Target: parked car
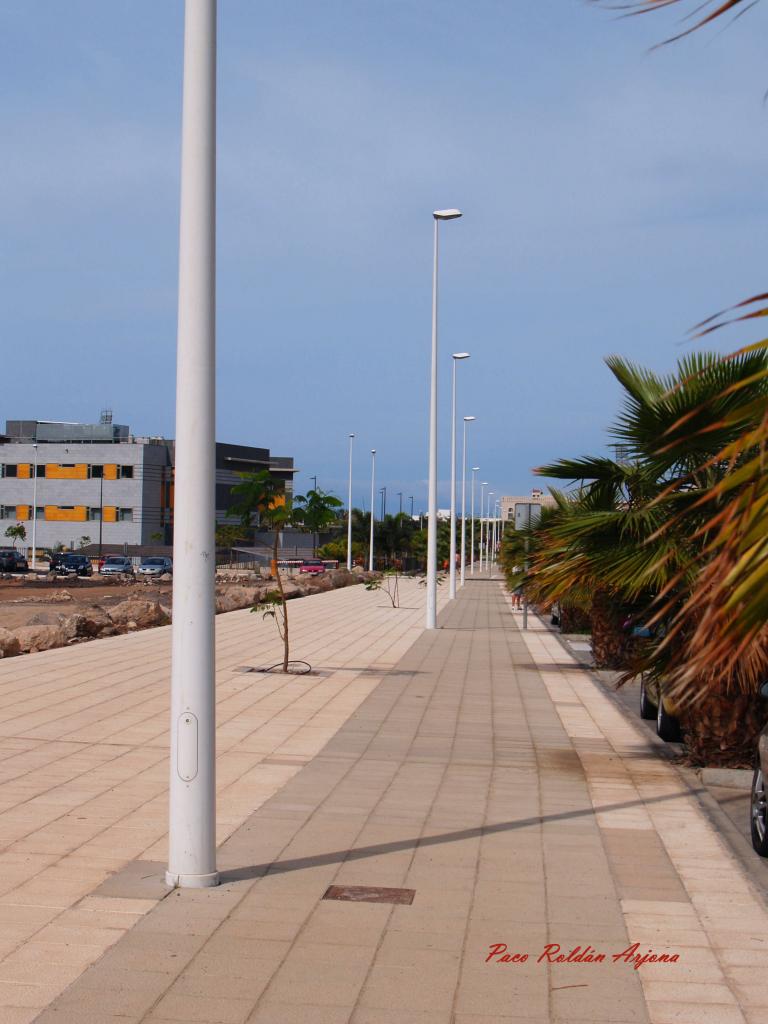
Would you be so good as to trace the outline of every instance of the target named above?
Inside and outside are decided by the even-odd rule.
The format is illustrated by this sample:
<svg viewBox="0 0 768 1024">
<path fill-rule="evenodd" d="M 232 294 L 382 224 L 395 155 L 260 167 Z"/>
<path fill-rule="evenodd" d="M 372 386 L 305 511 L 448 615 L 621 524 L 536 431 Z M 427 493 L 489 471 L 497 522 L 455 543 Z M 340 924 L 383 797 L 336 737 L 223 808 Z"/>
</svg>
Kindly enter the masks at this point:
<svg viewBox="0 0 768 1024">
<path fill-rule="evenodd" d="M 49 555 L 49 572 L 55 573 L 58 567 L 66 556 L 64 552 L 54 552 Z"/>
<path fill-rule="evenodd" d="M 0 571 L 9 572 L 28 571 L 29 566 L 26 557 L 16 550 L 11 548 L 0 549 Z"/>
<path fill-rule="evenodd" d="M 93 572 L 93 568 L 90 559 L 83 555 L 73 554 L 69 553 L 62 556 L 58 562 L 54 571 L 58 574 L 63 575 L 82 577 L 92 576 Z"/>
<path fill-rule="evenodd" d="M 143 559 L 137 570 L 139 576 L 148 577 L 157 577 L 166 574 L 172 574 L 172 558 L 163 556 L 152 556 Z"/>
<path fill-rule="evenodd" d="M 319 559 L 304 559 L 299 568 L 300 573 L 318 574 L 326 572 L 325 566 L 323 561 Z"/>
<path fill-rule="evenodd" d="M 766 778 L 768 778 L 768 724 L 761 731 L 758 743 L 757 762 L 754 772 L 751 789 L 750 820 L 750 829 L 753 848 L 760 856 L 768 857 L 768 807 L 766 793 Z M 762 696 L 768 700 L 768 683 L 763 683 L 760 690 Z"/>
<path fill-rule="evenodd" d="M 131 558 L 126 556 L 108 556 L 105 560 L 99 571 L 101 575 L 105 576 L 112 575 L 133 575 L 133 564 Z"/>
<path fill-rule="evenodd" d="M 660 687 L 658 680 L 652 680 L 644 674 L 641 676 L 640 695 L 640 714 L 642 719 L 656 719 L 656 731 L 660 738 L 668 742 L 679 742 L 681 738 L 681 731 L 677 715 L 677 709 L 673 701 L 663 694 L 663 683 Z"/>
</svg>

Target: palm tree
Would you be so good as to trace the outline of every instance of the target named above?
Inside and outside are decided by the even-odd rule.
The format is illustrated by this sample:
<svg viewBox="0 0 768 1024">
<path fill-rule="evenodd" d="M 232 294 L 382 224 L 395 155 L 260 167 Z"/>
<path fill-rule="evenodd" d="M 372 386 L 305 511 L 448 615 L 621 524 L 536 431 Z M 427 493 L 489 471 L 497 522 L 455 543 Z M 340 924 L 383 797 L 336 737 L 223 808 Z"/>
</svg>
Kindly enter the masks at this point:
<svg viewBox="0 0 768 1024">
<path fill-rule="evenodd" d="M 712 503 L 718 504 L 718 489 L 737 464 L 749 465 L 740 455 L 732 465 L 722 458 L 723 449 L 738 442 L 768 398 L 768 355 L 762 349 L 725 360 L 714 354 L 691 355 L 680 361 L 675 375 L 662 377 L 614 357 L 607 362 L 625 391 L 624 408 L 611 434 L 621 450 L 621 459 L 593 458 L 560 461 L 540 468 L 542 475 L 578 481 L 578 489 L 570 495 L 556 495 L 559 507 L 543 526 L 533 555 L 529 586 L 533 594 L 546 600 L 590 600 L 596 663 L 605 665 L 625 662 L 628 678 L 640 667 L 674 685 L 676 698 L 688 706 L 686 721 L 688 745 L 693 759 L 712 763 L 722 756 L 741 758 L 752 740 L 759 715 L 740 666 L 728 677 L 710 672 L 694 677 L 689 668 L 698 614 L 695 597 L 701 576 L 707 570 L 713 525 Z M 628 615 L 669 625 L 665 638 L 642 649 L 632 663 L 615 636 Z"/>
<path fill-rule="evenodd" d="M 342 502 L 334 496 L 319 489 L 308 490 L 307 496 L 297 495 L 293 503 L 296 510 L 301 509 L 301 514 L 297 520 L 304 531 L 312 533 L 312 540 L 313 556 L 317 550 L 317 534 L 326 527 L 338 521 L 338 509 L 342 507 Z"/>
<path fill-rule="evenodd" d="M 687 6 L 692 9 L 685 17 L 698 19 L 666 40 L 666 43 L 674 42 L 713 22 L 724 15 L 731 13 L 738 17 L 756 4 L 759 0 L 592 0 L 592 2 L 609 9 L 624 11 L 627 15 L 636 15 L 658 11 L 677 5 Z M 739 7 L 743 3 L 745 7 Z"/>
</svg>

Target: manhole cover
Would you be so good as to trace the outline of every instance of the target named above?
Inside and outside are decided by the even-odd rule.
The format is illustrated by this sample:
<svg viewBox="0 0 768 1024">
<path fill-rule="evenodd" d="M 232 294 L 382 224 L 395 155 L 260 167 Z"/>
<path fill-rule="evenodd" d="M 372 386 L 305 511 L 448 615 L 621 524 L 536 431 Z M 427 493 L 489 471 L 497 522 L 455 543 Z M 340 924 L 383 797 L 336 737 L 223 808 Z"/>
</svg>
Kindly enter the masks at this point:
<svg viewBox="0 0 768 1024">
<path fill-rule="evenodd" d="M 402 888 L 391 888 L 367 886 L 341 886 L 331 885 L 324 894 L 323 899 L 347 901 L 399 904 L 411 905 L 415 896 L 415 890 Z"/>
</svg>

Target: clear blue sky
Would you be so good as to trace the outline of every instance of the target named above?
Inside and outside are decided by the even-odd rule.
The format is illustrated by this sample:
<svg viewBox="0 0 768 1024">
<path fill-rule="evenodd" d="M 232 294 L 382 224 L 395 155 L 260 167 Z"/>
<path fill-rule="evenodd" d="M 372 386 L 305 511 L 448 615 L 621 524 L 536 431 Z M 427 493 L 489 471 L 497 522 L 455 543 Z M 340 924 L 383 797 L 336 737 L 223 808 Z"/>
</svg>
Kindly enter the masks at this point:
<svg viewBox="0 0 768 1024">
<path fill-rule="evenodd" d="M 343 0 L 221 0 L 219 18 L 218 439 L 260 445 L 297 458 L 299 490 L 317 473 L 320 486 L 345 494 L 347 434 L 357 433 L 355 504 L 368 492 L 369 448 L 377 447 L 379 484 L 387 484 L 391 511 L 399 491 L 425 505 L 432 209 L 458 205 L 466 216 L 443 231 L 441 311 L 441 505 L 447 504 L 450 352 L 468 349 L 473 357 L 460 367 L 460 414 L 475 414 L 471 458 L 498 494 L 530 488 L 532 467 L 554 458 L 600 451 L 619 396 L 601 359 L 614 351 L 665 372 L 684 349 L 690 324 L 766 286 L 766 67 L 767 9 L 761 4 L 726 32 L 714 30 L 651 53 L 648 49 L 676 26 L 666 15 L 621 19 L 578 0 Z M 0 0 L 0 128 L 3 144 L 0 202 L 0 325 L 5 349 L 2 416 L 93 421 L 105 405 L 137 433 L 173 435 L 182 28 L 182 0 Z M 713 339 L 722 350 L 758 336 L 741 331 Z"/>
</svg>

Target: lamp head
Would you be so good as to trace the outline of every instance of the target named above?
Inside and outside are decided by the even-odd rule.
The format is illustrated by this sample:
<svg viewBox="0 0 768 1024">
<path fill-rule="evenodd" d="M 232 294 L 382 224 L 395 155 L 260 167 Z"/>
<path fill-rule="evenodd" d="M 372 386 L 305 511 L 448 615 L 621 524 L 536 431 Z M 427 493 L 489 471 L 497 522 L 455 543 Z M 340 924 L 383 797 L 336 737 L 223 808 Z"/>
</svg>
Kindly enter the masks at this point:
<svg viewBox="0 0 768 1024">
<path fill-rule="evenodd" d="M 476 420 L 476 416 L 464 416 L 463 418 L 465 422 L 471 422 Z"/>
<path fill-rule="evenodd" d="M 480 467 L 472 467 L 472 472 L 478 472 L 480 469 Z"/>
<path fill-rule="evenodd" d="M 349 436 L 349 438 L 354 438 L 356 435 L 354 433 L 350 433 Z"/>
<path fill-rule="evenodd" d="M 460 218 L 463 214 L 457 209 L 447 209 L 445 210 L 438 210 L 433 212 L 433 217 L 437 220 L 451 220 Z"/>
<path fill-rule="evenodd" d="M 466 352 L 460 352 L 458 353 L 454 353 L 451 357 L 455 360 L 461 360 L 466 359 L 470 357 L 470 353 Z"/>
</svg>

